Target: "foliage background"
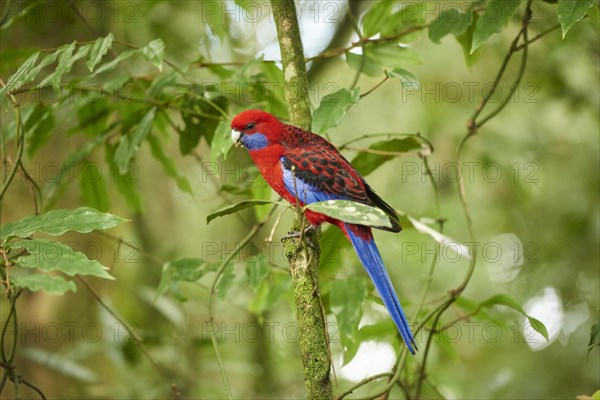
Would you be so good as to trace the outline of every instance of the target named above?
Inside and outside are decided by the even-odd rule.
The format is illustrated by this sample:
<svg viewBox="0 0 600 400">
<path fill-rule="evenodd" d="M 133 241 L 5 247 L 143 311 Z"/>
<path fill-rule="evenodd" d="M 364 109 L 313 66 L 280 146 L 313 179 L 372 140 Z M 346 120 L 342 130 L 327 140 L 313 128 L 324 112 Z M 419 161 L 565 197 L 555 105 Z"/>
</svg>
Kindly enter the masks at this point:
<svg viewBox="0 0 600 400">
<path fill-rule="evenodd" d="M 228 99 L 226 110 L 230 116 L 254 103 L 253 83 L 258 79 L 276 89 L 274 98 L 259 98 L 259 106 L 286 118 L 280 76 L 273 67 L 247 62 L 265 53 L 265 59 L 277 59 L 276 40 L 264 3 L 258 2 L 264 20 L 252 20 L 232 3 L 190 1 L 75 2 L 86 24 L 67 2 L 39 2 L 1 31 L 0 74 L 4 82 L 33 52 L 113 34 L 117 40 L 141 47 L 159 38 L 164 42 L 164 57 L 187 72 L 152 92 L 150 88 L 175 70 L 165 63 L 162 71 L 139 55 L 93 78 L 82 61 L 63 78 L 60 102 L 49 88 L 18 95 L 24 116 L 43 103 L 42 124 L 25 126 L 39 136 L 27 137 L 24 167 L 44 192 L 46 209 L 91 206 L 132 220 L 104 234 L 66 234 L 60 240 L 109 266 L 115 281 L 89 280 L 100 299 L 133 328 L 153 362 L 149 361 L 119 323 L 80 282 L 78 292 L 55 297 L 42 292 L 25 292 L 18 302 L 19 328 L 16 365 L 48 398 L 151 398 L 173 396 L 169 382 L 189 398 L 220 398 L 226 395 L 211 339 L 207 305 L 214 272 L 207 272 L 196 282 L 184 282 L 156 297 L 165 263 L 187 257 L 206 261 L 200 272 L 214 267 L 232 252 L 255 223 L 267 215 L 267 205 L 205 223 L 209 212 L 248 197 L 274 199 L 254 175 L 246 153 L 232 150 L 224 161 L 219 146 L 228 150 L 227 119 L 201 101 L 195 85 L 213 83 Z M 439 336 L 429 355 L 424 398 L 572 398 L 598 390 L 600 373 L 598 349 L 587 352 L 591 326 L 599 320 L 599 152 L 598 31 L 591 16 L 574 25 L 563 40 L 558 28 L 530 46 L 527 70 L 513 100 L 466 145 L 461 160 L 474 163 L 465 185 L 479 246 L 493 253 L 482 254 L 464 296 L 478 303 L 499 292 L 509 295 L 548 327 L 550 343 L 526 328 L 524 317 L 505 307 L 486 308 L 487 316 L 462 320 L 466 307 L 452 306 L 443 322 L 459 321 Z M 460 45 L 449 35 L 436 46 L 420 31 L 409 42 L 423 63 L 407 63 L 420 85 L 418 90 L 399 79 L 390 79 L 349 109 L 341 123 L 327 134 L 338 145 L 366 134 L 418 131 L 432 142 L 435 150 L 429 160 L 439 191 L 439 215 L 446 220 L 443 233 L 461 243 L 469 240 L 451 166 L 468 119 L 493 78 L 519 26 L 516 16 L 502 32 L 490 38 L 471 67 L 466 66 Z M 304 390 L 285 261 L 279 239 L 290 226 L 293 212 L 286 212 L 267 244 L 274 216 L 246 248 L 238 253 L 219 290 L 216 313 L 220 355 L 235 398 L 301 398 Z M 60 185 L 54 185 L 57 168 L 114 121 L 139 122 L 148 106 L 130 98 L 172 101 L 171 120 L 156 117 L 151 133 L 157 143 L 154 154 L 147 140 L 138 148 L 126 183 L 105 161 L 107 148 L 93 151 L 85 160 L 99 169 L 107 188 L 87 184 L 82 160 Z M 368 176 L 368 181 L 384 199 L 413 218 L 438 218 L 435 196 L 420 159 L 414 153 L 387 161 Z M 375 234 L 400 298 L 412 317 L 435 252 L 435 241 L 408 226 L 400 235 Z M 328 316 L 337 375 L 336 393 L 372 373 L 388 371 L 401 346 L 397 338 L 381 333 L 391 326 L 380 306 L 365 301 L 363 323 L 381 322 L 373 336 L 380 345 L 359 352 L 353 368 L 341 368 L 343 352 L 333 314 Z M 346 2 L 300 2 L 302 31 L 308 58 L 355 40 Z M 328 227 L 324 234 L 323 292 L 326 308 L 333 303 L 329 293 L 367 285 L 366 275 L 339 233 Z M 315 109 L 326 94 L 352 86 L 357 74 L 340 56 L 311 60 L 309 77 Z M 462 279 L 468 263 L 446 248 L 441 251 L 424 307 L 430 308 Z M 27 180 L 18 174 L 2 202 L 2 224 L 33 214 L 32 195 Z M 116 82 L 95 104 L 89 115 L 107 115 L 82 127 L 82 106 L 89 103 L 73 85 L 80 79 L 92 86 Z M 557 24 L 556 5 L 535 1 L 531 36 Z M 193 124 L 205 136 L 189 155 L 182 155 L 179 129 Z M 8 139 L 15 113 L 10 106 L 2 109 L 2 135 Z M 411 2 L 425 8 L 428 23 L 442 10 L 442 2 Z M 360 75 L 357 84 L 361 94 L 376 86 L 383 78 Z M 376 3 L 364 0 L 350 6 L 356 20 Z M 218 118 L 193 120 L 180 111 L 189 108 Z M 525 256 L 521 267 L 510 261 L 520 241 Z M 4 151 L 14 158 L 15 142 L 6 141 Z M 121 132 L 115 128 L 107 142 L 117 145 Z M 2 322 L 9 311 L 8 301 L 0 302 Z M 157 147 L 172 161 L 156 162 Z M 115 56 L 127 50 L 127 46 L 114 42 Z M 13 387 L 6 387 L 1 398 L 14 397 Z M 358 152 L 347 148 L 344 152 L 351 160 Z M 390 397 L 402 397 L 402 390 L 396 387 Z M 372 140 L 349 146 L 364 149 Z M 508 74 L 514 77 L 517 67 L 511 63 Z M 508 258 L 500 259 L 493 251 L 499 249 Z M 421 332 L 416 342 L 424 343 L 426 336 Z M 22 10 L 22 2 L 7 2 Z M 3 178 L 11 167 L 3 163 Z"/>
</svg>

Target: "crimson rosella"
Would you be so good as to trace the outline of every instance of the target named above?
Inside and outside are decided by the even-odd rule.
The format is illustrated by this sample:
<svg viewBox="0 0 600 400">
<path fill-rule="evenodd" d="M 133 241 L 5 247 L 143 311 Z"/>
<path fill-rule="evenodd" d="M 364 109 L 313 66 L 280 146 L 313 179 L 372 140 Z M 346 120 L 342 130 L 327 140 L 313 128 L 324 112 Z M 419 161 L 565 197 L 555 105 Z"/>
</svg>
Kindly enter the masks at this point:
<svg viewBox="0 0 600 400">
<path fill-rule="evenodd" d="M 381 226 L 377 228 L 394 232 L 401 231 L 397 213 L 374 192 L 364 179 L 339 152 L 336 147 L 320 136 L 300 128 L 282 123 L 271 114 L 258 110 L 247 110 L 235 116 L 232 121 L 232 139 L 236 145 L 242 145 L 247 148 L 252 159 L 268 184 L 281 196 L 290 203 L 303 205 L 326 200 L 351 200 L 381 209 L 389 218 L 392 227 Z M 306 218 L 312 226 L 317 226 L 324 222 L 329 222 L 337 226 L 351 242 L 358 256 L 371 278 L 410 352 L 414 354 L 416 345 L 409 326 L 373 238 L 370 226 L 350 224 L 307 209 L 305 213 Z"/>
</svg>

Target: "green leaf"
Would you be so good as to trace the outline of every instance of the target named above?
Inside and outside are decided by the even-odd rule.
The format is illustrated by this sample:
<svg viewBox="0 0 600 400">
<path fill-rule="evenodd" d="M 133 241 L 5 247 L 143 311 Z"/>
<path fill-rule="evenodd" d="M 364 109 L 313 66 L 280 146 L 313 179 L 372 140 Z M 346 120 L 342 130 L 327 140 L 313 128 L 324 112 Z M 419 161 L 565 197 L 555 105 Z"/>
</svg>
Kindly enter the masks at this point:
<svg viewBox="0 0 600 400">
<path fill-rule="evenodd" d="M 374 324 L 369 325 L 365 325 L 359 329 L 358 338 L 362 341 L 370 341 L 368 340 L 382 341 L 382 339 L 396 337 L 398 331 L 396 326 L 391 318 L 387 318 Z"/>
<path fill-rule="evenodd" d="M 323 283 L 323 291 L 326 292 L 327 288 L 327 282 L 333 282 L 343 265 L 343 252 L 352 248 L 350 242 L 339 229 L 333 228 L 328 228 L 323 230 L 320 244 L 321 250 L 319 266 L 319 275 L 320 279 Z"/>
<path fill-rule="evenodd" d="M 76 47 L 76 43 L 74 42 L 70 44 L 62 47 L 62 50 L 58 58 L 58 64 L 54 72 L 46 77 L 37 87 L 41 88 L 51 84 L 55 93 L 59 93 L 61 80 L 63 75 L 70 72 L 73 64 L 77 60 L 86 56 L 85 51 L 78 51 L 74 56 L 73 53 Z M 83 49 L 87 49 L 87 47 L 82 47 Z"/>
<path fill-rule="evenodd" d="M 490 0 L 485 6 L 480 18 L 478 18 L 473 36 L 473 40 L 470 52 L 471 54 L 485 43 L 493 34 L 501 32 L 508 19 L 514 15 L 518 8 L 520 0 Z"/>
<path fill-rule="evenodd" d="M 229 263 L 231 264 L 227 265 L 220 276 L 216 286 L 217 293 L 218 299 L 224 300 L 228 290 L 232 286 L 235 276 L 235 272 L 234 263 Z"/>
<path fill-rule="evenodd" d="M 209 224 L 213 219 L 234 213 L 244 209 L 258 205 L 273 204 L 277 203 L 270 200 L 246 200 L 237 203 L 215 211 L 211 213 L 207 216 L 207 224 Z"/>
<path fill-rule="evenodd" d="M 405 84 L 410 86 L 410 87 L 415 89 L 419 89 L 419 83 L 415 75 L 406 69 L 398 67 L 386 72 L 387 76 L 391 78 L 400 77 L 401 81 Z"/>
<path fill-rule="evenodd" d="M 475 318 L 480 320 L 484 320 L 493 322 L 499 326 L 508 329 L 504 321 L 499 319 L 495 316 L 493 316 L 483 309 L 479 302 L 472 299 L 467 298 L 464 296 L 460 296 L 454 303 L 466 312 L 466 313 L 470 314 Z"/>
<path fill-rule="evenodd" d="M 147 45 L 140 49 L 142 55 L 158 68 L 162 72 L 163 65 L 164 51 L 165 45 L 161 38 L 154 40 Z"/>
<path fill-rule="evenodd" d="M 254 164 L 249 168 L 239 173 L 244 174 L 248 173 L 247 177 L 251 180 L 250 184 L 251 198 L 255 200 L 261 200 L 270 201 L 273 197 L 273 190 L 262 177 Z M 268 207 L 254 207 L 254 214 L 257 220 L 261 220 L 266 219 L 270 211 Z"/>
<path fill-rule="evenodd" d="M 480 307 L 478 302 L 475 301 L 464 296 L 461 296 L 456 299 L 455 304 L 462 308 L 465 311 L 470 314 L 475 314 Z"/>
<path fill-rule="evenodd" d="M 540 321 L 528 315 L 525 311 L 520 304 L 510 297 L 504 294 L 499 294 L 492 297 L 481 303 L 481 307 L 486 307 L 488 308 L 497 305 L 503 305 L 512 309 L 518 312 L 527 318 L 529 322 L 533 329 L 539 333 L 548 341 L 549 339 L 548 333 L 546 328 L 544 324 Z"/>
<path fill-rule="evenodd" d="M 101 73 L 107 71 L 114 69 L 116 65 L 134 55 L 140 52 L 137 50 L 129 50 L 120 54 L 115 58 L 110 61 L 100 65 L 98 69 L 92 74 L 92 77 L 96 76 Z"/>
<path fill-rule="evenodd" d="M 456 36 L 460 36 L 467 30 L 471 23 L 471 19 L 469 15 L 454 7 L 449 7 L 442 10 L 434 21 L 430 24 L 428 32 L 429 39 L 435 44 L 439 44 L 441 39 L 448 34 L 452 34 Z"/>
<path fill-rule="evenodd" d="M 358 327 L 363 314 L 362 306 L 367 296 L 368 291 L 365 279 L 353 277 L 348 279 L 336 280 L 331 283 L 329 298 L 329 304 L 331 311 L 335 314 L 339 329 L 340 337 L 342 345 L 345 349 L 344 354 L 344 365 L 352 360 L 357 351 L 360 340 L 358 336 Z"/>
<path fill-rule="evenodd" d="M 137 213 L 142 212 L 142 199 L 140 194 L 136 187 L 138 180 L 138 166 L 134 163 L 129 163 L 126 174 L 120 174 L 117 165 L 114 161 L 116 146 L 106 143 L 105 146 L 105 157 L 106 161 L 109 166 L 112 179 L 110 180 L 116 185 L 117 189 L 124 197 L 129 208 Z"/>
<path fill-rule="evenodd" d="M 114 39 L 114 35 L 110 32 L 106 37 L 102 38 L 98 38 L 92 45 L 88 56 L 88 60 L 86 61 L 86 65 L 90 72 L 94 72 L 93 71 L 95 67 L 101 60 L 111 47 Z"/>
<path fill-rule="evenodd" d="M 175 298 L 182 302 L 186 301 L 187 297 L 180 293 L 179 282 L 183 281 L 188 282 L 195 282 L 208 272 L 215 270 L 216 265 L 207 263 L 199 258 L 183 258 L 178 260 L 166 262 L 163 266 L 160 282 L 157 289 L 156 297 L 164 293 L 169 289 Z"/>
<path fill-rule="evenodd" d="M 311 210 L 342 221 L 348 223 L 363 225 L 374 227 L 386 227 L 391 228 L 392 226 L 388 216 L 380 209 L 352 201 L 346 200 L 328 200 L 326 201 L 316 202 L 305 205 L 304 208 Z"/>
<path fill-rule="evenodd" d="M 383 43 L 363 47 L 363 55 L 349 52 L 346 53 L 346 59 L 349 66 L 353 69 L 369 76 L 378 76 L 382 74 L 384 68 L 391 69 L 406 66 L 422 64 L 419 55 L 409 48 L 403 47 L 396 43 Z"/>
<path fill-rule="evenodd" d="M 214 74 L 218 77 L 224 80 L 231 77 L 235 74 L 235 71 L 229 68 L 227 68 L 217 64 L 210 64 L 206 66 L 206 69 Z"/>
<path fill-rule="evenodd" d="M 185 124 L 185 128 L 177 131 L 180 136 L 179 145 L 181 154 L 185 155 L 190 154 L 193 149 L 197 146 L 203 136 L 208 143 L 212 143 L 215 132 L 220 122 L 222 117 L 213 104 L 221 109 L 225 109 L 227 104 L 226 98 L 220 95 L 206 93 L 202 87 L 193 87 L 188 90 L 191 93 L 186 93 L 182 108 L 188 110 L 193 110 L 197 115 L 186 112 L 182 112 L 182 118 Z M 208 104 L 208 99 L 212 104 Z"/>
<path fill-rule="evenodd" d="M 256 82 L 256 88 L 257 102 L 265 103 L 264 110 L 283 119 L 289 119 L 287 106 L 288 102 L 294 101 L 294 96 L 296 96 L 296 91 L 291 89 L 286 83 L 283 71 L 279 68 L 275 62 L 270 62 L 264 61 L 259 64 L 260 69 L 258 75 L 251 76 L 251 80 Z M 247 92 L 244 89 L 244 94 Z"/>
<path fill-rule="evenodd" d="M 118 166 L 120 174 L 125 174 L 128 169 L 130 161 L 138 150 L 141 143 L 150 131 L 156 114 L 156 107 L 150 108 L 142 119 L 132 130 L 131 135 L 122 135 L 114 155 L 114 161 Z"/>
<path fill-rule="evenodd" d="M 500 295 L 495 295 L 481 303 L 481 307 L 491 307 L 495 305 L 503 305 L 513 309 L 524 315 L 526 315 L 525 311 L 520 304 L 513 299 L 507 295 L 503 294 L 498 294 Z"/>
<path fill-rule="evenodd" d="M 74 249 L 59 242 L 38 238 L 38 239 L 19 241 L 10 245 L 15 249 L 25 249 L 29 254 L 17 258 L 15 262 L 24 267 L 31 268 L 36 268 L 46 271 L 59 271 L 71 276 L 78 275 L 95 276 L 107 279 L 114 279 L 98 261 L 91 260 L 84 254 Z"/>
<path fill-rule="evenodd" d="M 290 274 L 280 273 L 271 273 L 267 279 L 263 279 L 253 299 L 248 305 L 248 310 L 255 315 L 260 316 L 273 308 L 282 297 L 282 296 L 290 291 L 292 284 L 292 282 Z"/>
<path fill-rule="evenodd" d="M 342 89 L 326 96 L 322 100 L 319 106 L 313 114 L 312 127 L 314 133 L 321 134 L 338 125 L 349 108 L 353 105 L 358 104 L 360 97 L 360 88 L 353 89 L 355 90 Z"/>
<path fill-rule="evenodd" d="M 187 113 L 182 113 L 182 117 L 185 123 L 185 128 L 178 131 L 180 137 L 179 142 L 179 146 L 181 154 L 184 155 L 190 154 L 194 148 L 198 145 L 203 132 L 200 127 L 201 121 L 199 117 L 191 115 Z"/>
<path fill-rule="evenodd" d="M 468 13 L 472 19 L 472 23 L 465 32 L 461 35 L 456 36 L 456 39 L 461 46 L 464 55 L 465 63 L 469 68 L 473 66 L 481 54 L 481 50 L 477 50 L 471 54 L 471 48 L 476 27 L 479 16 L 471 7 Z"/>
<path fill-rule="evenodd" d="M 87 44 L 78 46 L 78 47 L 77 51 L 73 57 L 73 61 L 75 61 L 84 58 L 88 55 L 92 46 L 91 42 Z"/>
<path fill-rule="evenodd" d="M 597 321 L 592 327 L 590 333 L 590 339 L 588 345 L 588 357 L 593 348 L 598 347 L 600 347 L 600 321 Z"/>
<path fill-rule="evenodd" d="M 33 155 L 49 140 L 52 135 L 55 124 L 54 114 L 52 109 L 42 103 L 38 103 L 35 108 L 31 117 L 27 121 L 25 125 L 25 130 L 27 133 L 28 146 L 27 144 L 27 152 L 29 156 Z"/>
<path fill-rule="evenodd" d="M 101 97 L 91 100 L 87 100 L 84 95 L 82 102 L 78 104 L 77 111 L 77 115 L 79 123 L 76 129 L 83 129 L 88 134 L 92 136 L 97 136 L 102 133 L 106 125 L 106 121 L 111 111 L 108 105 L 108 101 L 106 97 Z"/>
<path fill-rule="evenodd" d="M 418 54 L 409 48 L 401 46 L 395 43 L 384 43 L 365 47 L 364 49 L 366 56 L 371 59 L 381 67 L 394 68 L 398 67 L 419 65 L 423 63 Z"/>
<path fill-rule="evenodd" d="M 168 156 L 163 149 L 163 146 L 158 137 L 150 133 L 147 135 L 147 140 L 150 145 L 152 154 L 155 159 L 159 161 L 166 175 L 173 179 L 179 188 L 181 190 L 191 194 L 192 192 L 191 185 L 185 176 L 180 174 L 176 165 L 172 158 Z"/>
<path fill-rule="evenodd" d="M 38 215 L 25 217 L 19 221 L 2 225 L 0 233 L 0 240 L 5 240 L 12 236 L 25 238 L 35 233 L 43 233 L 54 236 L 58 236 L 68 231 L 76 231 L 81 233 L 85 233 L 95 230 L 103 230 L 111 228 L 125 221 L 125 219 L 87 207 L 81 207 L 73 210 L 65 209 L 54 210 Z"/>
<path fill-rule="evenodd" d="M 133 211 L 137 213 L 143 212 L 143 206 L 141 193 L 137 189 L 138 178 L 137 177 L 138 169 L 137 165 L 133 163 L 129 164 L 127 171 L 123 174 L 120 173 L 115 163 L 112 163 L 110 168 L 113 179 L 118 191 L 123 195 L 129 208 Z"/>
<path fill-rule="evenodd" d="M 228 193 L 235 195 L 242 195 L 248 197 L 252 196 L 251 184 L 248 182 L 241 182 L 237 184 L 223 183 L 218 191 Z"/>
<path fill-rule="evenodd" d="M 596 29 L 600 29 L 600 5 L 595 5 L 597 6 L 592 6 L 588 11 L 587 15 L 590 21 L 596 28 Z M 600 391 L 597 392 L 600 393 Z"/>
<path fill-rule="evenodd" d="M 234 0 L 235 4 L 244 9 L 248 9 L 247 8 L 250 2 L 250 0 Z"/>
<path fill-rule="evenodd" d="M 427 7 L 422 7 L 409 3 L 405 3 L 401 9 L 395 12 L 383 23 L 380 31 L 382 36 L 391 36 L 401 32 L 405 32 L 398 41 L 405 43 L 410 42 L 417 39 L 421 34 L 420 30 L 410 33 L 406 33 L 405 31 L 408 27 L 422 23 L 427 17 L 428 12 Z"/>
<path fill-rule="evenodd" d="M 261 254 L 257 259 L 251 262 L 249 260 L 246 264 L 246 271 L 248 279 L 249 284 L 254 289 L 255 293 L 263 281 L 268 275 L 269 272 L 268 259 Z"/>
<path fill-rule="evenodd" d="M 385 24 L 386 19 L 390 17 L 392 13 L 393 1 L 385 0 L 381 0 L 371 7 L 365 14 L 362 20 L 362 32 L 364 37 L 369 37 L 374 35 L 379 32 Z"/>
<path fill-rule="evenodd" d="M 571 27 L 580 20 L 585 17 L 589 9 L 593 6 L 594 0 L 558 0 L 558 17 L 562 32 L 562 37 L 564 38 Z"/>
<path fill-rule="evenodd" d="M 114 123 L 100 134 L 94 137 L 68 156 L 66 161 L 61 165 L 61 169 L 56 178 L 46 183 L 42 189 L 42 194 L 45 201 L 46 208 L 51 208 L 58 198 L 57 193 L 60 193 L 59 189 L 62 187 L 64 188 L 65 184 L 73 179 L 73 175 L 74 167 L 85 160 L 96 148 L 100 144 L 105 142 L 110 131 L 117 123 Z"/>
<path fill-rule="evenodd" d="M 212 163 L 216 163 L 218 159 L 222 156 L 225 161 L 228 153 L 233 146 L 233 142 L 230 135 L 231 129 L 228 121 L 221 121 L 215 130 L 215 133 L 211 145 L 211 150 L 210 154 Z"/>
<path fill-rule="evenodd" d="M 34 68 L 36 62 L 41 52 L 39 51 L 32 54 L 24 63 L 20 65 L 16 72 L 8 78 L 4 87 L 0 88 L 0 98 L 4 104 L 7 104 L 7 94 L 27 83 L 35 79 L 35 78 L 39 72 L 40 68 Z M 50 60 L 52 56 L 56 60 L 56 55 L 52 55 L 45 57 Z"/>
<path fill-rule="evenodd" d="M 9 28 L 15 20 L 23 21 L 22 17 L 26 16 L 33 7 L 39 7 L 39 3 L 35 2 L 27 3 L 19 4 L 19 6 L 12 9 L 12 4 L 8 3 L 4 7 L 9 7 L 5 12 L 2 23 L 0 25 L 0 30 L 5 30 Z"/>
<path fill-rule="evenodd" d="M 6 82 L 6 86 L 10 91 L 14 85 L 20 86 L 25 83 L 35 78 L 31 73 L 34 68 L 36 62 L 41 52 L 39 51 L 32 54 L 24 63 L 20 65 L 15 74 L 11 75 Z M 57 54 L 53 54 L 54 59 L 56 59 Z M 52 57 L 47 57 L 45 57 L 52 60 Z"/>
<path fill-rule="evenodd" d="M 51 294 L 61 295 L 68 291 L 76 292 L 77 288 L 74 282 L 66 280 L 60 276 L 55 276 L 43 274 L 32 274 L 24 276 L 11 276 L 11 281 L 16 287 L 25 288 L 35 292 L 40 291 L 44 291 Z"/>
<path fill-rule="evenodd" d="M 376 142 L 369 146 L 369 149 L 379 152 L 400 153 L 407 153 L 411 151 L 421 149 L 421 145 L 419 141 L 413 137 L 409 137 L 404 139 L 393 139 Z M 350 163 L 364 176 L 369 174 L 386 162 L 391 160 L 397 156 L 391 155 L 377 154 L 366 152 L 360 152 Z"/>
<path fill-rule="evenodd" d="M 150 97 L 157 98 L 163 97 L 163 92 L 166 87 L 174 86 L 180 76 L 180 72 L 178 70 L 174 70 L 168 73 L 162 74 L 154 79 L 148 89 L 148 94 Z"/>
<path fill-rule="evenodd" d="M 79 178 L 81 194 L 84 204 L 100 211 L 106 212 L 110 207 L 109 197 L 107 188 L 102 169 L 95 163 L 85 162 L 82 166 Z"/>
<path fill-rule="evenodd" d="M 199 268 L 208 264 L 200 258 L 184 258 L 165 263 L 164 268 L 171 271 L 171 279 L 184 280 L 182 281 L 194 282 L 201 278 L 208 271 Z"/>
<path fill-rule="evenodd" d="M 346 61 L 349 67 L 356 71 L 363 73 L 368 76 L 378 76 L 382 74 L 383 70 L 379 64 L 375 62 L 372 58 L 368 57 L 363 54 L 358 54 L 350 52 L 346 52 Z"/>
<path fill-rule="evenodd" d="M 451 335 L 455 334 L 449 334 L 445 331 L 435 333 L 436 336 L 433 342 L 437 344 L 438 347 L 446 353 L 445 359 L 446 357 L 457 363 L 461 362 L 460 361 L 460 356 L 455 346 L 455 340 L 450 340 L 455 338 Z"/>
</svg>

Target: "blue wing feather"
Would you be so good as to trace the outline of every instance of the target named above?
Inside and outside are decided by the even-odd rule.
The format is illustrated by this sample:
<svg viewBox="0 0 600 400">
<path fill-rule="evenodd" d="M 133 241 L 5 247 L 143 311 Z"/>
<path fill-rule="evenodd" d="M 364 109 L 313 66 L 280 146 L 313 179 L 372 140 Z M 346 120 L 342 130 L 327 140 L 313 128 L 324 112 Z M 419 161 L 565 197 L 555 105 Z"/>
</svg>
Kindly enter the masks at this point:
<svg viewBox="0 0 600 400">
<path fill-rule="evenodd" d="M 343 198 L 335 193 L 323 191 L 316 186 L 306 181 L 306 174 L 297 169 L 295 174 L 288 166 L 287 164 L 283 159 L 281 163 L 282 165 L 284 187 L 304 204 L 308 204 L 316 202 Z"/>
</svg>

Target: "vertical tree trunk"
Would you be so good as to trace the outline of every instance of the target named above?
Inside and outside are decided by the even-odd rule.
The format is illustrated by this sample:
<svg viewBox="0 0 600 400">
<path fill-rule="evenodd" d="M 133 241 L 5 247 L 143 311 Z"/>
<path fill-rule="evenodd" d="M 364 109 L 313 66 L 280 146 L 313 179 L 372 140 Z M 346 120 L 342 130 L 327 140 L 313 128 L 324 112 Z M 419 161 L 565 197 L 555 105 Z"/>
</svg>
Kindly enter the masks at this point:
<svg viewBox="0 0 600 400">
<path fill-rule="evenodd" d="M 298 325 L 300 351 L 302 359 L 308 399 L 332 399 L 332 390 L 330 376 L 331 361 L 324 314 L 318 291 L 319 248 L 313 249 L 297 240 L 289 240 L 285 246 L 285 253 L 288 260 L 293 280 L 295 303 Z M 286 86 L 285 92 L 292 123 L 305 129 L 311 129 L 311 115 L 306 68 L 296 12 L 293 0 L 271 0 L 274 18 L 276 24 Z M 297 231 L 308 225 L 301 217 L 296 219 L 293 229 Z M 317 244 L 320 236 L 319 231 L 310 232 L 308 239 Z"/>
</svg>

